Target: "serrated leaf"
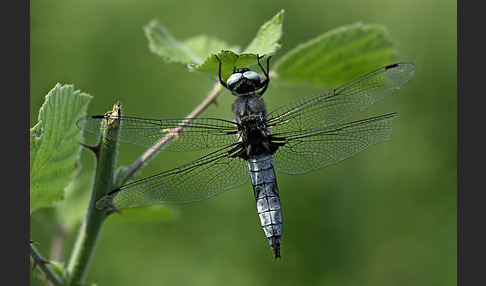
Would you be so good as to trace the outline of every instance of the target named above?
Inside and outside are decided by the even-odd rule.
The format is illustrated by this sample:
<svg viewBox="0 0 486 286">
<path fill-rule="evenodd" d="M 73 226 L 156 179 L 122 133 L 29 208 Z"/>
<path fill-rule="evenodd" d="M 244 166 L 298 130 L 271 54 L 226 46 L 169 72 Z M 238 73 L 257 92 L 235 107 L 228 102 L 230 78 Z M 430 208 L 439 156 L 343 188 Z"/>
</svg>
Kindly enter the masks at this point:
<svg viewBox="0 0 486 286">
<path fill-rule="evenodd" d="M 227 50 L 221 51 L 217 54 L 222 63 L 222 75 L 223 81 L 232 74 L 234 68 L 244 67 L 248 67 L 252 65 L 257 63 L 257 54 L 246 54 L 248 53 L 240 54 L 235 53 L 232 51 Z M 219 62 L 214 54 L 207 58 L 201 65 L 190 65 L 191 68 L 199 72 L 211 75 L 213 76 L 218 74 L 219 66 Z"/>
<path fill-rule="evenodd" d="M 244 53 L 240 54 L 240 48 L 237 46 L 232 46 L 217 38 L 204 35 L 197 36 L 181 41 L 178 40 L 171 35 L 163 25 L 154 20 L 145 26 L 144 30 L 149 42 L 149 47 L 151 51 L 160 56 L 166 61 L 184 64 L 187 64 L 191 70 L 211 75 L 212 76 L 217 75 L 219 63 L 214 55 L 217 54 L 220 58 L 222 62 L 222 77 L 227 78 L 232 72 L 234 67 L 245 67 L 256 64 L 257 55 L 269 55 L 274 53 L 280 46 L 279 41 L 282 35 L 283 9 L 270 20 L 261 26 L 256 36 L 249 45 Z"/>
<path fill-rule="evenodd" d="M 235 52 L 239 52 L 239 48 L 236 46 L 231 46 L 222 40 L 204 35 L 193 37 L 180 42 L 169 33 L 166 28 L 155 20 L 153 20 L 144 27 L 145 34 L 149 41 L 149 49 L 156 54 L 161 56 L 165 61 L 186 64 L 201 64 L 209 54 L 217 52 L 221 50 L 231 50 Z"/>
<path fill-rule="evenodd" d="M 377 25 L 365 25 L 357 23 L 352 25 L 340 27 L 302 44 L 290 51 L 276 62 L 273 69 L 274 74 L 279 80 L 295 83 L 309 83 L 321 86 L 335 87 L 377 68 L 393 63 L 396 59 L 397 54 L 393 43 L 384 27 Z"/>
<path fill-rule="evenodd" d="M 49 206 L 63 199 L 63 191 L 75 174 L 77 169 L 76 165 L 80 152 L 80 144 L 82 133 L 76 126 L 76 121 L 85 115 L 91 96 L 74 89 L 73 85 L 65 85 L 57 84 L 47 95 L 44 103 L 39 110 L 38 122 L 30 131 L 30 212 L 40 207 Z"/>
<path fill-rule="evenodd" d="M 282 30 L 283 16 L 285 11 L 281 10 L 271 19 L 262 25 L 257 33 L 255 37 L 245 50 L 244 53 L 251 53 L 261 55 L 270 55 L 275 53 L 277 49 L 281 46 L 278 42 L 280 39 L 282 34 Z"/>
</svg>

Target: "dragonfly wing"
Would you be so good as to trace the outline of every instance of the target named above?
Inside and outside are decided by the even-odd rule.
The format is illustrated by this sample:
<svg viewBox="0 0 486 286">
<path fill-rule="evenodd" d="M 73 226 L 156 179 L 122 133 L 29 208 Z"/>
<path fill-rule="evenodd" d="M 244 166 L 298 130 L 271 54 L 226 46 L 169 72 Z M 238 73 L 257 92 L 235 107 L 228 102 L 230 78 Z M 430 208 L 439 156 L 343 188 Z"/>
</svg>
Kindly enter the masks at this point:
<svg viewBox="0 0 486 286">
<path fill-rule="evenodd" d="M 200 158 L 186 165 L 130 183 L 121 187 L 98 201 L 97 208 L 105 208 L 109 206 L 119 209 L 171 203 L 188 203 L 207 199 L 224 191 L 241 185 L 249 181 L 249 177 L 247 164 L 245 160 L 233 156 L 240 148 L 235 148 L 236 144 L 229 146 Z"/>
<path fill-rule="evenodd" d="M 297 131 L 285 138 L 285 145 L 280 147 L 274 156 L 274 162 L 276 170 L 290 174 L 300 174 L 308 172 L 341 162 L 343 160 L 353 156 L 375 144 L 388 140 L 391 134 L 391 126 L 392 120 L 396 117 L 396 113 L 392 113 L 353 122 L 319 129 L 303 131 Z"/>
<path fill-rule="evenodd" d="M 357 113 L 364 110 L 379 100 L 399 89 L 409 81 L 415 73 L 416 69 L 414 65 L 409 63 L 400 63 L 384 67 L 362 76 L 340 87 L 328 91 L 324 93 L 302 98 L 302 99 L 283 106 L 269 113 L 267 117 L 267 123 L 271 128 L 274 135 L 284 134 L 289 131 L 310 129 L 333 125 L 339 123 Z"/>
<path fill-rule="evenodd" d="M 121 128 L 119 137 L 120 141 L 146 147 L 151 147 L 163 137 L 177 134 L 175 140 L 172 141 L 163 149 L 169 151 L 195 151 L 226 146 L 236 142 L 237 124 L 226 120 L 211 118 L 175 119 L 162 120 L 138 118 L 134 117 L 120 117 L 121 124 Z M 77 123 L 78 127 L 92 134 L 99 136 L 101 123 L 104 119 L 104 116 L 91 116 L 80 119 Z M 184 128 L 184 132 L 178 132 L 182 127 Z"/>
</svg>

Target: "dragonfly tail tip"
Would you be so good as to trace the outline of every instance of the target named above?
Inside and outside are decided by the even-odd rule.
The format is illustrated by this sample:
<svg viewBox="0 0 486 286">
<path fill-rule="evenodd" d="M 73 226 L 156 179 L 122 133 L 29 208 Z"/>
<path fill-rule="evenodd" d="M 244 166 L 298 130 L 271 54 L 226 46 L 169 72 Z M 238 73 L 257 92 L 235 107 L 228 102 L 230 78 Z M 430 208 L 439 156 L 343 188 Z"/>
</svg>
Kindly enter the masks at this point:
<svg viewBox="0 0 486 286">
<path fill-rule="evenodd" d="M 276 245 L 272 245 L 272 247 L 274 255 L 274 259 L 276 260 L 280 258 L 281 258 L 280 253 L 280 245 L 278 244 L 274 244 Z"/>
</svg>

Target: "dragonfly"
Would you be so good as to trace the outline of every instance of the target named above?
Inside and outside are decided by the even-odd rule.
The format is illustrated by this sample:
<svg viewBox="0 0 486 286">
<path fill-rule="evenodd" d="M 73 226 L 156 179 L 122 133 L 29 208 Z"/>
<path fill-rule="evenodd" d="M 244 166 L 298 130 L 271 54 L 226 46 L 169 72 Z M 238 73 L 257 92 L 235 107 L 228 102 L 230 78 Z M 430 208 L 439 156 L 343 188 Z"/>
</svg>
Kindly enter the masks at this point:
<svg viewBox="0 0 486 286">
<path fill-rule="evenodd" d="M 251 182 L 261 226 L 276 259 L 280 257 L 280 249 L 282 234 L 282 209 L 275 171 L 290 174 L 303 174 L 340 162 L 365 150 L 371 146 L 390 139 L 392 120 L 398 116 L 395 112 L 350 122 L 350 117 L 366 109 L 376 102 L 394 93 L 401 88 L 414 76 L 416 69 L 413 63 L 397 63 L 385 66 L 363 75 L 339 87 L 301 98 L 268 112 L 262 97 L 270 83 L 269 70 L 270 55 L 266 61 L 266 70 L 261 62 L 262 56 L 256 56 L 262 75 L 247 68 L 233 68 L 233 73 L 224 81 L 221 76 L 221 60 L 216 56 L 219 62 L 218 82 L 236 97 L 232 106 L 232 120 L 209 118 L 152 119 L 118 116 L 122 126 L 119 136 L 120 141 L 150 147 L 163 137 L 183 126 L 184 131 L 177 134 L 177 138 L 165 147 L 164 151 L 191 151 L 212 149 L 207 154 L 191 162 L 157 174 L 128 183 L 112 191 L 97 201 L 97 207 L 120 209 L 146 206 L 158 204 L 187 203 L 204 200 L 226 191 Z M 96 115 L 82 118 L 77 125 L 92 134 L 100 135 L 100 122 L 108 115 Z"/>
</svg>

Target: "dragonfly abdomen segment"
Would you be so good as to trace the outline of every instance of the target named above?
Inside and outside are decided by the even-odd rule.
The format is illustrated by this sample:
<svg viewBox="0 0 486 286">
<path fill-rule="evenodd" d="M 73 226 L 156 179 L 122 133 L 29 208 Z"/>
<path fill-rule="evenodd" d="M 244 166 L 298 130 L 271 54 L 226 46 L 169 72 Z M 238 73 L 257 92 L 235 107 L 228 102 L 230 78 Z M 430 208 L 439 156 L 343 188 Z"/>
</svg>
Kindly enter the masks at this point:
<svg viewBox="0 0 486 286">
<path fill-rule="evenodd" d="M 257 210 L 263 230 L 273 250 L 275 259 L 280 257 L 280 244 L 282 233 L 282 219 L 281 208 L 276 178 L 273 167 L 273 159 L 271 155 L 263 155 L 248 159 L 248 164 L 256 201 Z"/>
</svg>

